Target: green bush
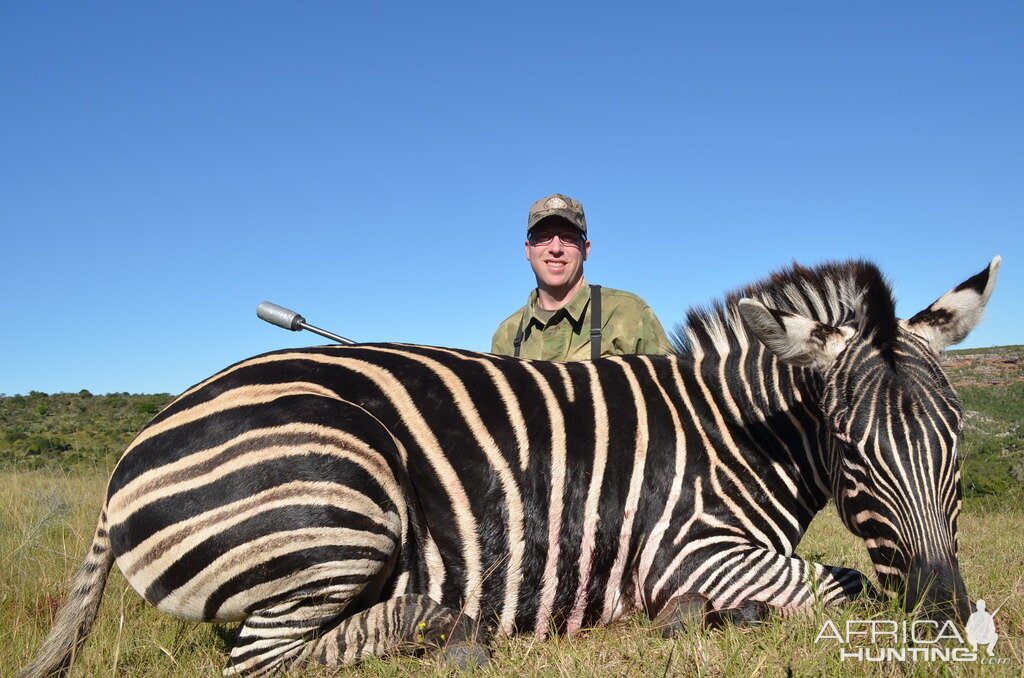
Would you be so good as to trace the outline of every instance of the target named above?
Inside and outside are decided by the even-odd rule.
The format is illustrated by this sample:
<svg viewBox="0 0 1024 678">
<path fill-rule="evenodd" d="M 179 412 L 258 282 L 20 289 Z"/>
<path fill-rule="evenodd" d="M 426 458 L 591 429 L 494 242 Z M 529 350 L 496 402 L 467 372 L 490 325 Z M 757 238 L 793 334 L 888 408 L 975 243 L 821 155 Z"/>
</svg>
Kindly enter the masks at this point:
<svg viewBox="0 0 1024 678">
<path fill-rule="evenodd" d="M 977 497 L 1004 494 L 1020 484 L 1011 472 L 1013 464 L 1006 459 L 989 456 L 980 456 L 967 459 L 961 469 L 964 497 Z"/>
<path fill-rule="evenodd" d="M 151 400 L 146 400 L 134 404 L 134 407 L 136 411 L 142 414 L 153 414 L 159 411 L 160 407 L 157 403 Z"/>
<path fill-rule="evenodd" d="M 70 450 L 72 446 L 69 442 L 58 436 L 32 435 L 15 443 L 16 446 L 21 448 L 26 453 L 30 455 L 46 454 L 50 456 Z"/>
</svg>

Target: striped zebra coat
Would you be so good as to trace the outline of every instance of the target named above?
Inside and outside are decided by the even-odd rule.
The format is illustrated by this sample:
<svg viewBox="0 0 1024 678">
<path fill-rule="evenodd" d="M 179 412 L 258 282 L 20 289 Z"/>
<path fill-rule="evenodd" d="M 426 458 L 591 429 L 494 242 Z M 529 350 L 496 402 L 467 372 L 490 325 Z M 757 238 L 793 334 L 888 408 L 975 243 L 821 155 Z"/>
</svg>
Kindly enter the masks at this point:
<svg viewBox="0 0 1024 678">
<path fill-rule="evenodd" d="M 939 351 L 967 336 L 993 289 L 999 258 L 908 321 L 897 320 L 890 291 L 875 266 L 858 261 L 784 270 L 688 317 L 674 356 L 621 356 L 580 363 L 550 363 L 424 346 L 374 344 L 281 350 L 240 362 L 188 390 L 158 415 L 127 449 L 112 475 L 92 546 L 75 579 L 73 591 L 35 661 L 19 677 L 50 675 L 65 669 L 95 616 L 108 571 L 115 561 L 135 590 L 167 614 L 203 621 L 243 621 L 224 673 L 257 675 L 307 663 L 346 664 L 372 654 L 443 644 L 455 661 L 487 661 L 478 644 L 490 633 L 571 633 L 640 610 L 673 631 L 690 618 L 751 620 L 773 610 L 786 614 L 859 596 L 864 585 L 858 571 L 802 560 L 793 553 L 810 521 L 830 497 L 847 527 L 865 540 L 883 590 L 904 594 L 908 608 L 925 603 L 938 614 L 965 616 L 968 601 L 956 562 L 956 520 L 961 500 L 956 451 L 960 422 L 959 402 L 937 363 Z"/>
</svg>

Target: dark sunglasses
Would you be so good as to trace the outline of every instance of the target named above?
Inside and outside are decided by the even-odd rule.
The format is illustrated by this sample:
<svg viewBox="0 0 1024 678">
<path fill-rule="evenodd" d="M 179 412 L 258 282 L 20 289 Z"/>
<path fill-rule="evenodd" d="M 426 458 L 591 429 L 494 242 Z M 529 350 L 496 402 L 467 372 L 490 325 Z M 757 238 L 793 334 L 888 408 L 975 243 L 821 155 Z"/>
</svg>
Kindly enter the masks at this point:
<svg viewBox="0 0 1024 678">
<path fill-rule="evenodd" d="M 586 237 L 577 232 L 570 232 L 554 233 L 543 231 L 536 231 L 528 234 L 528 242 L 533 246 L 548 245 L 557 236 L 563 245 L 580 248 L 584 243 Z"/>
</svg>

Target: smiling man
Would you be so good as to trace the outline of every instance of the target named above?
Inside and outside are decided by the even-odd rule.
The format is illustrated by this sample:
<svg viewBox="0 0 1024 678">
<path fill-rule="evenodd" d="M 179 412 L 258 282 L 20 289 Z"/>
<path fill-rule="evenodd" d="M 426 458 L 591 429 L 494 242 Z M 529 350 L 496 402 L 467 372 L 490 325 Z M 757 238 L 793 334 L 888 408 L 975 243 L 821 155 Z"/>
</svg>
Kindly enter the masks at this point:
<svg viewBox="0 0 1024 678">
<path fill-rule="evenodd" d="M 655 314 L 641 298 L 628 292 L 587 284 L 583 274 L 583 265 L 590 252 L 585 214 L 581 203 L 561 193 L 534 202 L 529 211 L 525 249 L 537 282 L 526 304 L 501 323 L 492 340 L 492 353 L 535 359 L 562 361 L 586 360 L 602 356 L 639 353 L 662 354 L 672 352 L 664 331 Z"/>
</svg>

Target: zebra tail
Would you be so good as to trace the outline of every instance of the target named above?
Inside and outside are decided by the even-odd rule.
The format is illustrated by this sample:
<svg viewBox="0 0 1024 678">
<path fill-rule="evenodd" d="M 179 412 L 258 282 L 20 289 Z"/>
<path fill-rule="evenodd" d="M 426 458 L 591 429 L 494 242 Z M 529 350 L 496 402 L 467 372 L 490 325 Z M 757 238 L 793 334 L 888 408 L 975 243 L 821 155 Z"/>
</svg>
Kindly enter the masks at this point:
<svg viewBox="0 0 1024 678">
<path fill-rule="evenodd" d="M 64 675 L 73 662 L 75 654 L 87 637 L 97 614 L 109 573 L 114 561 L 107 525 L 106 507 L 104 506 L 88 553 L 73 577 L 70 596 L 55 618 L 54 624 L 32 662 L 16 674 L 13 678 L 42 678 Z"/>
</svg>

